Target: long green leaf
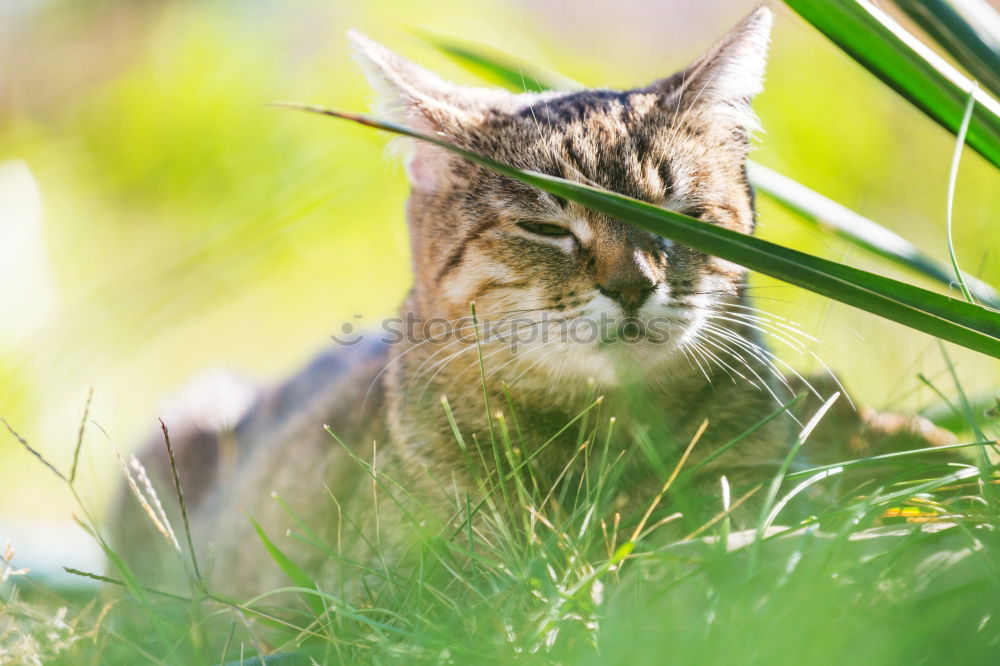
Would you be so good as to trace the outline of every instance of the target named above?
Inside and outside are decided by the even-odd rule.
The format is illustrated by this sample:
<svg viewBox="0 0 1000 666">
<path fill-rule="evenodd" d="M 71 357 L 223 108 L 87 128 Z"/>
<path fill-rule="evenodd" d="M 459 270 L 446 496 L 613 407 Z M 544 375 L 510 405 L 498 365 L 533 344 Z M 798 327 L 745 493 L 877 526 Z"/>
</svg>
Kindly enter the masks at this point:
<svg viewBox="0 0 1000 666">
<path fill-rule="evenodd" d="M 882 258 L 932 279 L 949 288 L 954 285 L 955 277 L 951 269 L 921 251 L 907 240 L 885 227 L 810 189 L 787 177 L 750 161 L 748 175 L 753 186 L 803 220 L 825 231 L 829 231 Z M 457 46 L 439 38 L 424 38 L 467 69 L 517 92 L 525 90 L 520 81 L 529 80 L 541 90 L 579 87 L 577 83 L 562 77 L 525 66 L 513 64 L 511 59 L 500 56 L 487 55 L 476 47 L 462 45 Z M 992 286 L 965 274 L 965 282 L 979 300 L 995 308 L 1000 308 L 1000 296 Z"/>
<path fill-rule="evenodd" d="M 961 432 L 966 430 L 969 426 L 966 416 L 957 406 L 945 401 L 941 401 L 921 411 L 921 415 L 944 429 L 954 432 Z M 992 423 L 1000 423 L 1000 391 L 992 391 L 972 396 L 968 398 L 969 409 L 976 418 Z"/>
<path fill-rule="evenodd" d="M 951 5 L 990 47 L 1000 53 L 1000 12 L 990 4 L 990 0 L 951 0 Z"/>
<path fill-rule="evenodd" d="M 279 567 L 297 586 L 313 590 L 317 589 L 315 583 L 312 578 L 273 543 L 256 520 L 250 518 L 253 528 L 270 556 Z M 305 601 L 316 616 L 321 617 L 325 612 L 321 601 L 313 595 L 307 595 Z"/>
<path fill-rule="evenodd" d="M 903 237 L 783 175 L 759 164 L 749 163 L 748 174 L 753 185 L 771 199 L 819 227 L 831 231 L 835 234 L 870 252 L 948 286 L 954 286 L 955 274 L 941 263 L 924 253 Z M 977 299 L 995 308 L 1000 308 L 1000 296 L 992 286 L 964 273 L 965 282 Z"/>
<path fill-rule="evenodd" d="M 966 102 L 972 89 L 972 82 L 867 0 L 785 0 L 787 4 L 864 67 L 938 123 L 954 134 L 959 131 Z M 980 89 L 976 94 L 976 107 L 968 134 L 968 144 L 994 165 L 1000 168 L 1000 103 Z"/>
<path fill-rule="evenodd" d="M 991 47 L 976 30 L 945 0 L 895 0 L 896 5 L 942 47 L 967 71 L 994 95 L 1000 97 L 1000 54 Z"/>
<path fill-rule="evenodd" d="M 340 112 L 316 106 L 296 104 L 276 104 L 283 107 L 298 109 L 344 119 L 431 143 L 499 173 L 598 211 L 692 248 L 727 260 L 941 338 L 1000 359 L 1000 316 L 980 306 L 957 300 L 901 282 L 807 254 L 611 192 L 544 174 L 520 170 L 407 128 L 356 114 Z"/>
</svg>

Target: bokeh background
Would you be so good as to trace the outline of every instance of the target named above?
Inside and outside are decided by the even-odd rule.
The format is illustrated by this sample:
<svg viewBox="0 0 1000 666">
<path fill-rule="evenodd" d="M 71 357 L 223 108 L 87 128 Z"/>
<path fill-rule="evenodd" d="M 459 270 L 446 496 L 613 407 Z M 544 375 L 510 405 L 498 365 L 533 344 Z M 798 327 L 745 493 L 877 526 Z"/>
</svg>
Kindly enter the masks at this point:
<svg viewBox="0 0 1000 666">
<path fill-rule="evenodd" d="M 267 107 L 273 99 L 315 102 L 355 111 L 368 108 L 370 92 L 349 56 L 344 32 L 353 26 L 457 82 L 477 81 L 418 37 L 420 31 L 488 46 L 587 84 L 621 88 L 648 83 L 687 64 L 756 4 L 756 0 L 317 0 L 1 0 L 0 25 L 0 414 L 55 463 L 67 468 L 90 386 L 94 391 L 87 442 L 81 460 L 81 497 L 99 513 L 121 476 L 113 451 L 131 451 L 171 411 L 167 397 L 200 372 L 227 366 L 265 382 L 277 380 L 329 343 L 329 334 L 357 315 L 370 324 L 393 313 L 410 283 L 403 205 L 407 189 L 401 165 L 384 154 L 388 136 L 331 120 Z M 786 9 L 779 5 L 767 88 L 756 104 L 764 126 L 754 157 L 899 232 L 940 259 L 946 259 L 945 196 L 953 138 L 895 96 Z M 913 411 L 936 399 L 916 378 L 921 372 L 952 393 L 937 343 L 921 334 L 778 283 L 756 277 L 759 306 L 795 321 L 819 340 L 811 349 L 839 373 L 862 402 Z M 72 500 L 60 482 L 0 431 L 0 536 L 34 551 L 24 564 L 73 550 Z M 958 183 L 955 243 L 964 269 L 1000 284 L 1000 178 L 981 158 L 967 150 Z M 762 198 L 760 234 L 771 240 L 894 276 L 885 264 L 805 225 Z M 975 354 L 950 349 L 966 389 L 973 392 L 1000 385 L 998 364 Z M 810 357 L 782 350 L 791 365 L 815 370 Z"/>
</svg>

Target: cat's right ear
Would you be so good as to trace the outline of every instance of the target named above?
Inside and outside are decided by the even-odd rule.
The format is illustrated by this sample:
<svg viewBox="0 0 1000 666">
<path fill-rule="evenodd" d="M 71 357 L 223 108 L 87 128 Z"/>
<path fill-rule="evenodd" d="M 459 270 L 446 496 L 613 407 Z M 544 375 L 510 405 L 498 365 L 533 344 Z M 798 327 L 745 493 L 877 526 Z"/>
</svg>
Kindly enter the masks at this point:
<svg viewBox="0 0 1000 666">
<path fill-rule="evenodd" d="M 435 74 L 422 68 L 353 30 L 348 33 L 355 57 L 376 93 L 375 113 L 382 117 L 399 123 L 417 132 L 428 134 L 450 141 L 456 140 L 464 123 L 468 120 L 470 110 L 465 102 L 462 88 L 447 82 Z M 448 154 L 444 150 L 420 141 L 414 141 L 406 165 L 411 184 L 418 189 L 434 189 L 447 171 Z"/>
<path fill-rule="evenodd" d="M 757 121 L 750 105 L 752 98 L 762 90 L 767 58 L 768 42 L 773 19 L 770 9 L 762 6 L 748 15 L 701 58 L 682 72 L 654 84 L 651 88 L 661 93 L 668 109 L 677 112 L 695 109 L 709 116 L 716 125 L 727 126 L 748 136 L 756 128 Z"/>
</svg>

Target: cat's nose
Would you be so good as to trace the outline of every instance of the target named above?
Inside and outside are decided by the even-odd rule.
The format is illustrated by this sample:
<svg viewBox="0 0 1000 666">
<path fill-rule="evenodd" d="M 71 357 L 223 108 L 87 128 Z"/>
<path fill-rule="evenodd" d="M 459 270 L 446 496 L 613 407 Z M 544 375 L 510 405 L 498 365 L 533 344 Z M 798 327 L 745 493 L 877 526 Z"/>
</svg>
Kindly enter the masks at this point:
<svg viewBox="0 0 1000 666">
<path fill-rule="evenodd" d="M 624 309 L 634 311 L 639 309 L 656 288 L 652 280 L 643 275 L 616 277 L 605 281 L 597 286 L 598 291 L 603 295 L 619 303 Z"/>
</svg>

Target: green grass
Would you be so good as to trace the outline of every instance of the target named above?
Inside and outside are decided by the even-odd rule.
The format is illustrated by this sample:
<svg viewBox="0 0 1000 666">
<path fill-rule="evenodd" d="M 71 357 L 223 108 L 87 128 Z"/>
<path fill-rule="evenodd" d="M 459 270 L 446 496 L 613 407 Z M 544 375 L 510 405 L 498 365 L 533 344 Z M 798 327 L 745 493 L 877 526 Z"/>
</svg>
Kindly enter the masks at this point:
<svg viewBox="0 0 1000 666">
<path fill-rule="evenodd" d="M 739 487 L 719 478 L 723 498 L 718 506 L 696 507 L 710 517 L 695 525 L 675 515 L 700 499 L 688 485 L 696 469 L 678 461 L 647 460 L 662 471 L 663 487 L 639 516 L 622 516 L 614 508 L 620 473 L 631 457 L 646 455 L 641 440 L 624 449 L 612 444 L 616 423 L 597 398 L 565 427 L 578 430 L 580 474 L 565 474 L 545 488 L 519 445 L 516 411 L 509 405 L 492 408 L 490 440 L 475 448 L 441 401 L 459 448 L 466 456 L 485 449 L 509 474 L 481 479 L 478 492 L 455 500 L 454 515 L 479 516 L 446 531 L 428 527 L 416 509 L 407 528 L 411 568 L 386 565 L 376 543 L 366 561 L 343 563 L 352 574 L 336 581 L 316 580 L 284 551 L 284 539 L 300 540 L 328 557 L 339 558 L 338 544 L 325 542 L 276 495 L 293 528 L 287 535 L 264 534 L 245 546 L 285 573 L 289 585 L 254 599 L 230 599 L 212 590 L 192 557 L 181 479 L 175 473 L 173 489 L 158 489 L 163 503 L 177 502 L 184 525 L 164 526 L 164 556 L 181 558 L 189 580 L 142 584 L 125 556 L 112 550 L 79 487 L 78 470 L 89 404 L 68 461 L 56 463 L 8 426 L 11 436 L 72 492 L 78 524 L 95 538 L 111 563 L 107 574 L 66 569 L 77 584 L 49 583 L 20 571 L 12 552 L 0 552 L 0 664 L 251 663 L 260 654 L 270 663 L 601 664 L 995 664 L 1000 656 L 1000 502 L 995 446 L 1000 424 L 998 396 L 969 397 L 943 344 L 947 377 L 919 377 L 943 400 L 927 413 L 965 436 L 951 463 L 929 462 L 916 450 L 811 467 L 795 458 L 810 448 L 805 432 L 776 475 L 763 486 Z M 966 106 L 970 90 L 951 82 L 907 44 L 907 36 L 850 3 L 795 0 L 791 4 L 873 73 L 942 125 L 997 164 L 996 102 Z M 991 309 L 947 300 L 914 286 L 815 260 L 790 249 L 735 239 L 705 249 L 753 260 L 775 251 L 789 260 L 784 279 L 807 267 L 821 275 L 866 288 L 872 309 L 890 313 L 893 301 L 930 317 L 922 330 L 960 343 L 981 332 L 980 351 L 995 352 L 997 316 Z M 670 212 L 643 209 L 619 197 L 528 174 L 535 184 L 610 210 L 663 233 L 691 233 L 692 221 Z M 525 81 L 491 69 L 491 60 L 453 45 L 451 52 L 511 86 Z M 749 500 L 761 502 L 755 527 L 735 532 L 730 514 Z M 406 490 L 382 473 L 373 477 L 384 500 L 412 504 Z M 947 276 L 913 246 L 911 266 L 941 281 Z M 955 16 L 935 36 L 945 42 L 968 32 Z M 139 478 L 135 486 L 160 521 L 170 523 Z M 965 296 L 990 295 L 989 287 L 965 281 Z M 955 59 L 973 72 L 978 45 Z M 963 281 L 957 253 L 950 247 L 956 281 Z M 687 242 L 718 242 L 722 235 L 704 230 L 703 239 Z M 355 456 L 359 475 L 373 471 Z M 948 191 L 957 179 L 958 149 Z M 330 515 L 341 510 L 331 496 Z"/>
<path fill-rule="evenodd" d="M 728 488 L 713 517 L 690 531 L 664 496 L 691 497 L 693 471 L 682 457 L 667 468 L 663 489 L 639 516 L 620 515 L 615 508 L 619 470 L 644 449 L 612 445 L 613 421 L 596 398 L 566 427 L 579 429 L 581 474 L 562 474 L 552 488 L 539 486 L 531 462 L 519 450 L 515 412 L 498 413 L 487 450 L 506 460 L 506 476 L 480 479 L 480 491 L 455 501 L 454 515 L 479 514 L 475 529 L 467 518 L 458 528 L 432 529 L 415 507 L 407 529 L 410 567 L 384 565 L 376 544 L 367 563 L 348 564 L 346 580 L 316 581 L 257 527 L 260 542 L 244 544 L 287 574 L 289 585 L 254 599 L 231 599 L 215 594 L 200 577 L 196 563 L 164 537 L 159 548 L 185 560 L 190 580 L 143 587 L 130 572 L 129 562 L 109 550 L 83 504 L 81 523 L 105 548 L 117 577 L 69 570 L 90 586 L 57 590 L 35 584 L 30 577 L 12 576 L 20 584 L 5 589 L 0 617 L 0 649 L 17 649 L 12 636 L 29 637 L 46 664 L 119 663 L 223 663 L 263 653 L 275 663 L 335 663 L 576 664 L 743 663 L 888 664 L 991 663 L 1000 652 L 1000 623 L 993 614 L 1000 589 L 1000 515 L 993 488 L 998 476 L 984 451 L 992 444 L 974 441 L 952 464 L 930 463 L 913 451 L 788 472 L 810 424 L 768 487 Z M 765 497 L 756 529 L 732 532 L 728 514 L 757 491 Z M 292 537 L 336 557 L 337 543 L 324 543 L 289 509 Z M 414 506 L 405 489 L 381 474 L 375 477 L 383 500 Z M 850 480 L 850 472 L 879 464 L 875 480 Z M 970 411 L 977 430 L 996 428 Z M 467 435 L 455 427 L 456 444 L 467 451 Z M 72 490 L 75 481 L 42 458 Z M 367 463 L 356 457 L 360 473 L 372 473 Z M 823 489 L 822 499 L 802 490 Z"/>
</svg>

